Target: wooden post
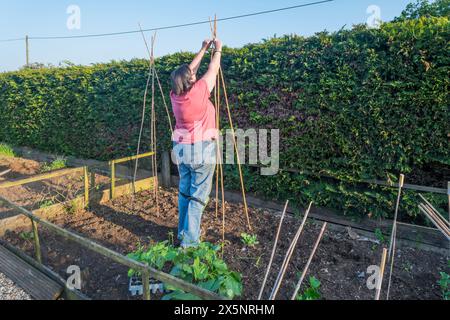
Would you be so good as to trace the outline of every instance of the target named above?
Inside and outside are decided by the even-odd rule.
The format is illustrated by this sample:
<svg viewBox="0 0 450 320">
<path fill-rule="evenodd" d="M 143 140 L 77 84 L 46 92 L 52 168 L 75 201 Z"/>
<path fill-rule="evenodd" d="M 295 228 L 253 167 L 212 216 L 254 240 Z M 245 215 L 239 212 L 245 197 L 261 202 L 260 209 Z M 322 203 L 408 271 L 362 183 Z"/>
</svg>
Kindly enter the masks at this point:
<svg viewBox="0 0 450 320">
<path fill-rule="evenodd" d="M 41 247 L 40 244 L 38 230 L 38 223 L 34 221 L 34 220 L 30 218 L 32 226 L 34 242 L 35 246 L 35 255 L 37 260 L 41 265 L 42 263 Z"/>
<path fill-rule="evenodd" d="M 29 37 L 27 34 L 25 38 L 26 46 L 26 65 L 28 68 L 29 64 Z"/>
<path fill-rule="evenodd" d="M 143 292 L 143 296 L 144 300 L 150 300 L 150 278 L 148 270 L 144 269 L 146 270 L 142 270 L 142 274 Z"/>
<path fill-rule="evenodd" d="M 171 185 L 171 172 L 170 168 L 171 164 L 170 159 L 170 152 L 168 151 L 163 151 L 165 152 L 161 152 L 161 158 L 162 164 L 161 169 L 162 183 L 163 187 L 169 188 Z"/>
<path fill-rule="evenodd" d="M 86 209 L 89 208 L 89 170 L 87 166 L 86 165 L 83 169 L 84 173 L 84 204 Z"/>
<path fill-rule="evenodd" d="M 111 186 L 110 195 L 111 199 L 114 199 L 115 193 L 115 162 L 114 160 L 110 162 L 111 176 Z"/>
</svg>

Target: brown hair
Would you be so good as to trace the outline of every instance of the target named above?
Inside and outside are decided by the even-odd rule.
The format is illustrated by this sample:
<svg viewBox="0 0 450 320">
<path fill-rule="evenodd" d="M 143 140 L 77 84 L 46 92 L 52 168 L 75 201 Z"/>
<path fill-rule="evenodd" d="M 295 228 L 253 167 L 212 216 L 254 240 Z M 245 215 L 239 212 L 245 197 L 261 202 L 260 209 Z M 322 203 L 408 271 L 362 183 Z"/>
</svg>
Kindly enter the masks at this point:
<svg viewBox="0 0 450 320">
<path fill-rule="evenodd" d="M 192 87 L 191 78 L 191 71 L 188 65 L 186 64 L 185 64 L 181 66 L 176 70 L 171 73 L 171 82 L 172 90 L 176 95 L 180 95 L 184 94 L 189 91 Z"/>
</svg>

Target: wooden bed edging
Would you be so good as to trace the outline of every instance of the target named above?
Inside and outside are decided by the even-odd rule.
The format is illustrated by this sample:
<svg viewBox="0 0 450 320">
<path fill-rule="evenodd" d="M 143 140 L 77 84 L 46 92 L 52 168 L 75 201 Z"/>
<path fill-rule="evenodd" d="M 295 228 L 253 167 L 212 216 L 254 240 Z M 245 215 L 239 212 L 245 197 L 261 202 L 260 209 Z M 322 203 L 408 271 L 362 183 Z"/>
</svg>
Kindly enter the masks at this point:
<svg viewBox="0 0 450 320">
<path fill-rule="evenodd" d="M 145 278 L 153 277 L 157 280 L 161 281 L 180 289 L 193 294 L 203 299 L 210 300 L 224 300 L 224 298 L 212 292 L 199 287 L 168 274 L 150 267 L 146 264 L 133 260 L 119 253 L 100 245 L 93 241 L 87 239 L 38 217 L 29 211 L 0 196 L 0 200 L 6 203 L 10 206 L 16 209 L 26 216 L 36 224 L 43 226 L 60 236 L 64 238 L 75 242 L 91 250 L 111 259 L 116 262 L 141 272 Z M 149 285 L 144 291 L 149 291 L 143 295 L 146 299 L 150 299 Z M 35 248 L 37 253 L 40 249 L 35 235 L 35 240 L 37 244 Z M 148 282 L 144 281 L 144 286 Z"/>
</svg>

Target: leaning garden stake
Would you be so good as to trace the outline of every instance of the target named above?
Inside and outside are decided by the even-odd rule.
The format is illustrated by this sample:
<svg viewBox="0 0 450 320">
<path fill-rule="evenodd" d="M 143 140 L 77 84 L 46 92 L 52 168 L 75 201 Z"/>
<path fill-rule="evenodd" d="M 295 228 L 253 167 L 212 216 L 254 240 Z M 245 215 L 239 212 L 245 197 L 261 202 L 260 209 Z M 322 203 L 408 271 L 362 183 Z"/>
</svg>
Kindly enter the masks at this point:
<svg viewBox="0 0 450 320">
<path fill-rule="evenodd" d="M 321 239 L 322 239 L 328 224 L 324 223 L 320 233 L 316 242 L 314 246 L 311 254 L 304 269 L 297 285 L 291 298 L 291 300 L 295 300 L 303 282 L 309 269 L 309 267 L 314 257 L 320 243 Z"/>
<path fill-rule="evenodd" d="M 279 273 L 274 286 L 271 293 L 270 298 L 270 300 L 275 300 L 275 299 L 280 287 L 288 266 L 293 253 L 296 246 L 299 238 L 303 230 L 310 212 L 312 205 L 312 201 L 309 205 L 309 206 L 304 215 L 303 221 L 302 222 L 287 252 Z"/>
<path fill-rule="evenodd" d="M 396 240 L 397 224 L 399 207 L 401 198 L 401 194 L 404 183 L 404 174 L 400 174 L 398 194 L 396 203 L 395 212 L 392 230 L 391 232 L 391 236 L 388 256 L 388 260 L 390 263 L 389 277 L 387 293 L 387 300 L 389 300 L 390 289 L 395 258 Z M 383 271 L 384 273 L 384 268 Z"/>
<path fill-rule="evenodd" d="M 270 272 L 273 261 L 275 254 L 276 248 L 277 246 L 280 233 L 284 218 L 289 204 L 289 200 L 288 200 L 285 205 L 279 224 L 274 243 L 270 259 L 266 273 L 259 293 L 258 300 L 261 300 L 267 280 L 268 276 Z"/>
<path fill-rule="evenodd" d="M 389 250 L 388 255 L 388 261 L 390 261 L 393 254 L 394 247 L 397 228 L 397 224 L 398 214 L 401 196 L 402 189 L 404 184 L 404 176 L 402 173 L 400 176 L 399 183 L 397 199 L 396 204 L 394 217 L 391 235 Z"/>
</svg>

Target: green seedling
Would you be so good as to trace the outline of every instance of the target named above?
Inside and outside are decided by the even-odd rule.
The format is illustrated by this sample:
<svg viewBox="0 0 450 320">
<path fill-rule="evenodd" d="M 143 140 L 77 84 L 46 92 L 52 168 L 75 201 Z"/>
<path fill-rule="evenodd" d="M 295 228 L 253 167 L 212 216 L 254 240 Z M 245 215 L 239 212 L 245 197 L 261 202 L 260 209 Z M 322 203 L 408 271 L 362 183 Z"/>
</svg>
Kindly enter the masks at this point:
<svg viewBox="0 0 450 320">
<path fill-rule="evenodd" d="M 34 239 L 34 235 L 33 232 L 21 232 L 19 235 L 20 238 L 27 241 L 32 241 Z"/>
<path fill-rule="evenodd" d="M 54 162 L 49 163 L 45 163 L 41 166 L 40 171 L 42 173 L 44 173 L 62 169 L 67 167 L 66 160 L 62 158 L 58 158 L 53 161 Z"/>
<path fill-rule="evenodd" d="M 242 243 L 243 243 L 248 247 L 255 247 L 259 242 L 257 239 L 257 235 L 251 235 L 246 233 L 242 233 L 241 235 L 241 239 Z"/>
<path fill-rule="evenodd" d="M 381 229 L 377 228 L 376 230 L 375 228 L 375 236 L 376 238 L 380 243 L 381 244 L 385 243 L 386 240 L 383 233 Z"/>
</svg>

